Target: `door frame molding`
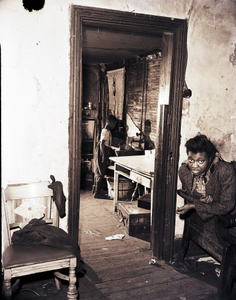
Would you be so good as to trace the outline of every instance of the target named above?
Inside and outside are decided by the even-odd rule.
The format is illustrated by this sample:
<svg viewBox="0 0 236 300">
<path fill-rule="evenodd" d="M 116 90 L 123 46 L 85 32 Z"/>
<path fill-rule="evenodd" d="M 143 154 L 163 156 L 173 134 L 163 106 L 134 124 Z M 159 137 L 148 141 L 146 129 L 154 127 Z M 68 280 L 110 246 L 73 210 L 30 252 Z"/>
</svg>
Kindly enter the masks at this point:
<svg viewBox="0 0 236 300">
<path fill-rule="evenodd" d="M 151 247 L 153 252 L 153 256 L 166 261 L 171 261 L 173 256 L 174 242 L 176 195 L 177 179 L 177 173 L 179 157 L 180 131 L 182 108 L 182 94 L 186 68 L 187 46 L 187 20 L 124 12 L 108 9 L 71 5 L 71 12 L 70 62 L 70 89 L 69 112 L 69 151 L 68 222 L 68 231 L 74 242 L 78 243 L 79 214 L 80 206 L 80 188 L 81 154 L 82 139 L 81 135 L 82 113 L 82 29 L 83 25 L 108 29 L 112 30 L 162 36 L 162 56 L 160 82 L 157 127 L 158 132 L 157 137 L 157 144 L 155 158 L 154 185 L 153 196 Z"/>
</svg>

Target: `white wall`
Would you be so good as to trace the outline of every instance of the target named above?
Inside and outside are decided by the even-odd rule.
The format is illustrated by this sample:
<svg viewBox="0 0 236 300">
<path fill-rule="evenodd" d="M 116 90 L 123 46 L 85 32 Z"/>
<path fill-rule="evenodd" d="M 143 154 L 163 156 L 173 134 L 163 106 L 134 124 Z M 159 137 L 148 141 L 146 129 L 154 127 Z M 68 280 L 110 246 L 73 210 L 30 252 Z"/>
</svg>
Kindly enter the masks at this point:
<svg viewBox="0 0 236 300">
<path fill-rule="evenodd" d="M 229 161 L 236 160 L 236 86 L 235 82 L 236 74 L 236 67 L 230 62 L 229 57 L 236 49 L 236 22 L 236 2 L 228 0 L 224 1 L 210 1 L 200 1 L 194 2 L 189 21 L 188 38 L 188 61 L 186 75 L 186 83 L 193 93 L 191 99 L 184 99 L 183 106 L 181 130 L 182 138 L 180 152 L 180 164 L 186 157 L 186 153 L 184 145 L 188 139 L 193 137 L 199 132 L 208 136 L 215 145 L 225 160 Z M 177 234 L 182 232 L 183 223 L 176 217 L 176 232 Z M 177 205 L 181 206 L 183 202 L 182 198 L 178 197 Z M 179 188 L 181 186 L 179 181 Z"/>
<path fill-rule="evenodd" d="M 2 185 L 5 186 L 9 183 L 14 183 L 43 180 L 49 180 L 49 174 L 55 175 L 56 179 L 63 182 L 65 195 L 68 191 L 68 165 L 69 161 L 68 140 L 69 94 L 69 82 L 70 62 L 69 58 L 70 22 L 70 4 L 98 7 L 185 19 L 189 17 L 188 46 L 188 62 L 186 76 L 187 85 L 193 91 L 193 96 L 184 102 L 182 124 L 182 139 L 180 161 L 185 158 L 184 144 L 187 139 L 193 136 L 199 131 L 206 134 L 216 142 L 225 159 L 236 159 L 236 89 L 235 85 L 236 69 L 229 60 L 229 55 L 233 53 L 236 41 L 235 14 L 236 9 L 234 0 L 204 0 L 200 1 L 172 0 L 133 0 L 129 1 L 119 0 L 78 1 L 74 0 L 45 0 L 45 5 L 42 10 L 29 12 L 23 8 L 21 0 L 0 0 L 0 29 L 2 76 Z M 176 233 L 182 233 L 182 223 L 177 219 Z"/>
<path fill-rule="evenodd" d="M 2 132 L 2 184 L 44 180 L 49 179 L 49 174 L 54 174 L 56 179 L 64 181 L 67 188 L 68 166 L 68 111 L 69 77 L 69 26 L 68 7 L 63 13 L 59 6 L 50 7 L 46 6 L 44 11 L 27 12 L 21 5 L 22 1 L 1 1 L 0 10 L 2 62 L 2 121 L 3 125 Z"/>
</svg>

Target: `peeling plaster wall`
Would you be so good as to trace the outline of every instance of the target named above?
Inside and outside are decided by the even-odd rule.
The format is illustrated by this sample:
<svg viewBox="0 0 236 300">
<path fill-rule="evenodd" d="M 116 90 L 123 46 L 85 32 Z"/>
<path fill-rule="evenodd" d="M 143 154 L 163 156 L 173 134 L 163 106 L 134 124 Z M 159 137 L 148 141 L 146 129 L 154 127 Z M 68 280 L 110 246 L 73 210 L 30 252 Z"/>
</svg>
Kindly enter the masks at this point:
<svg viewBox="0 0 236 300">
<path fill-rule="evenodd" d="M 236 159 L 236 111 L 235 86 L 236 69 L 228 57 L 235 54 L 236 34 L 236 9 L 234 0 L 203 0 L 199 1 L 189 0 L 132 0 L 128 1 L 116 0 L 89 0 L 85 1 L 71 0 L 46 0 L 44 8 L 39 11 L 27 12 L 22 5 L 22 1 L 16 0 L 0 0 L 0 28 L 2 81 L 2 186 L 13 183 L 43 180 L 49 180 L 49 175 L 54 174 L 57 180 L 63 181 L 65 195 L 68 193 L 68 170 L 69 156 L 68 145 L 69 83 L 70 61 L 69 56 L 70 44 L 70 4 L 90 6 L 185 19 L 189 17 L 188 44 L 188 62 L 186 76 L 187 85 L 193 91 L 193 96 L 188 100 L 184 100 L 182 124 L 182 141 L 180 151 L 180 162 L 185 158 L 184 142 L 200 131 L 208 136 L 214 141 L 226 160 Z M 176 218 L 176 234 L 182 233 L 183 224 Z M 182 201 L 178 199 L 178 206 Z"/>
<path fill-rule="evenodd" d="M 230 55 L 234 53 L 236 40 L 236 5 L 235 1 L 210 1 L 195 1 L 190 16 L 188 38 L 188 62 L 186 76 L 186 81 L 188 86 L 193 92 L 193 96 L 188 100 L 184 100 L 182 127 L 182 141 L 183 143 L 198 132 L 205 134 L 214 142 L 225 160 L 236 160 L 236 119 L 236 86 L 235 82 L 236 68 L 230 61 Z"/>
<path fill-rule="evenodd" d="M 182 136 L 180 154 L 180 164 L 186 157 L 186 153 L 184 145 L 188 139 L 194 136 L 199 132 L 208 136 L 215 145 L 225 160 L 230 161 L 236 159 L 236 66 L 232 62 L 236 57 L 235 49 L 236 39 L 236 2 L 228 0 L 207 0 L 205 1 L 193 1 L 190 13 L 188 35 L 188 61 L 186 75 L 186 83 L 193 93 L 191 99 L 183 99 L 183 105 L 181 131 Z M 176 232 L 181 232 L 182 223 L 177 216 L 176 223 Z M 177 205 L 180 206 L 183 204 L 183 200 L 178 196 Z M 181 186 L 179 181 L 179 188 Z"/>
</svg>

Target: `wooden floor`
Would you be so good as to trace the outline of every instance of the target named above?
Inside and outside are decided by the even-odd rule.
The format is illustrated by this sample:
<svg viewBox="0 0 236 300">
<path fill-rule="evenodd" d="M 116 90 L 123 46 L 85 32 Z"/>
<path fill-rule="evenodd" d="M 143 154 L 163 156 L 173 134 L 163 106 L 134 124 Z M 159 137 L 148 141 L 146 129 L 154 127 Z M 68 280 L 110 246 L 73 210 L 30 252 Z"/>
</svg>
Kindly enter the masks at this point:
<svg viewBox="0 0 236 300">
<path fill-rule="evenodd" d="M 120 217 L 112 211 L 112 200 L 93 199 L 90 193 L 86 192 L 82 197 L 79 238 L 82 256 L 86 265 L 87 273 L 85 277 L 80 279 L 80 299 L 110 299 L 114 300 L 123 299 L 182 299 L 216 299 L 217 287 L 217 283 L 218 279 L 213 269 L 211 281 L 210 285 L 204 280 L 199 279 L 178 273 L 168 264 L 158 261 L 155 265 L 148 264 L 152 258 L 152 253 L 150 249 L 150 244 L 145 235 L 140 238 L 131 237 L 127 235 L 122 225 L 119 221 Z M 106 241 L 105 238 L 115 234 L 123 234 L 126 236 L 121 240 L 116 240 Z M 204 278 L 204 275 L 196 275 Z"/>
<path fill-rule="evenodd" d="M 85 276 L 79 279 L 79 292 L 81 300 L 100 299 L 107 299 L 116 300 L 120 299 L 129 300 L 133 299 L 138 300 L 158 299 L 169 300 L 190 300 L 205 299 L 212 300 L 217 299 L 217 288 L 218 278 L 215 271 L 218 266 L 208 262 L 198 262 L 198 271 L 190 276 L 175 271 L 170 264 L 158 261 L 154 264 L 148 264 L 152 258 L 148 236 L 144 235 L 137 237 L 128 236 L 123 228 L 123 224 L 119 222 L 120 217 L 112 211 L 112 200 L 98 199 L 94 199 L 90 191 L 81 191 L 80 223 L 79 230 L 79 243 L 86 273 Z M 29 280 L 23 282 L 22 291 L 13 299 L 17 300 L 38 299 L 38 294 L 41 298 L 51 300 L 55 299 L 59 300 L 66 299 L 67 286 L 65 282 L 62 292 L 57 291 L 52 276 L 47 274 L 35 281 Z M 124 238 L 120 240 L 106 240 L 105 238 L 116 234 L 125 234 Z M 189 253 L 199 254 L 193 246 Z"/>
</svg>

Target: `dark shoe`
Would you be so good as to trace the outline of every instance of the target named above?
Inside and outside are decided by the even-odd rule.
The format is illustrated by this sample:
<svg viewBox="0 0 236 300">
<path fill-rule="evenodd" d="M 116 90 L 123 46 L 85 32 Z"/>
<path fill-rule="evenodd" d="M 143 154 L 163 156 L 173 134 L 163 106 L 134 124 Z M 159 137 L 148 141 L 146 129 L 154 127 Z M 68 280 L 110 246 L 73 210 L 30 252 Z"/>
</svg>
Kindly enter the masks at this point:
<svg viewBox="0 0 236 300">
<path fill-rule="evenodd" d="M 108 195 L 104 193 L 100 192 L 95 192 L 94 194 L 94 198 L 101 199 L 109 199 Z"/>
<path fill-rule="evenodd" d="M 95 192 L 93 196 L 95 197 L 93 198 L 101 198 L 101 194 L 97 192 Z"/>
</svg>

